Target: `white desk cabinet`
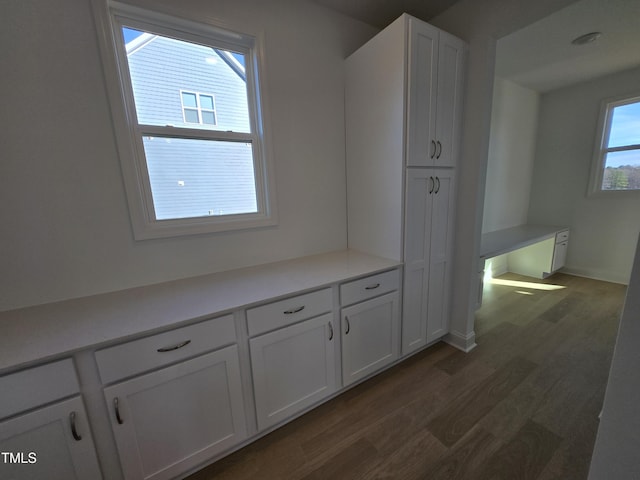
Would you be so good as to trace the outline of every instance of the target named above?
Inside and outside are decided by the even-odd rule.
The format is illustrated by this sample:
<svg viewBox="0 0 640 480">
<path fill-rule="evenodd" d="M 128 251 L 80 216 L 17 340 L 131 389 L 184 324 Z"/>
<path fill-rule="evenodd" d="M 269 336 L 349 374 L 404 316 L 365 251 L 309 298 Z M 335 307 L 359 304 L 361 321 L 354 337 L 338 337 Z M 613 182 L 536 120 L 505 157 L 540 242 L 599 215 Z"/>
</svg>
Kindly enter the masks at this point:
<svg viewBox="0 0 640 480">
<path fill-rule="evenodd" d="M 4 453 L 0 461 L 0 478 L 15 480 L 45 479 L 50 480 L 97 480 L 102 479 L 83 402 L 79 394 L 79 389 L 71 359 L 57 362 L 8 375 L 0 378 L 0 452 Z"/>
</svg>

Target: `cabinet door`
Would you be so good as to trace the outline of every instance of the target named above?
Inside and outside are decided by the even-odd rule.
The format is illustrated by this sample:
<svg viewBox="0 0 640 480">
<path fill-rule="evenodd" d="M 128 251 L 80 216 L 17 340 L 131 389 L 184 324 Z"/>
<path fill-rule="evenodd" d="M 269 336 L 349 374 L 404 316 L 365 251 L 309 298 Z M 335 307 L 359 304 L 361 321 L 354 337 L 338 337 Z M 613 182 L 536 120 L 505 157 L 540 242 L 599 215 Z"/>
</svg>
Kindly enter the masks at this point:
<svg viewBox="0 0 640 480">
<path fill-rule="evenodd" d="M 216 454 L 238 443 L 246 437 L 246 427 L 237 346 L 232 346 L 105 388 L 105 397 L 110 409 L 112 425 L 126 480 L 173 478 L 207 460 Z"/>
<path fill-rule="evenodd" d="M 449 169 L 433 169 L 433 173 L 435 184 L 432 194 L 432 208 L 429 247 L 429 267 L 427 313 L 426 343 L 429 343 L 445 335 L 448 331 L 449 324 L 451 260 L 454 226 L 453 218 L 454 208 L 454 171 Z"/>
<path fill-rule="evenodd" d="M 568 245 L 568 239 L 567 241 L 559 242 L 555 244 L 552 263 L 551 273 L 557 271 L 565 265 L 567 253 Z"/>
<path fill-rule="evenodd" d="M 402 351 L 405 355 L 426 345 L 427 340 L 427 322 L 430 242 L 433 193 L 435 189 L 435 179 L 431 169 L 408 169 L 406 184 L 405 241 L 404 255 L 405 259 L 403 293 L 402 340 Z"/>
<path fill-rule="evenodd" d="M 447 333 L 448 327 L 451 267 L 451 246 L 453 239 L 454 185 L 454 171 L 450 169 L 409 169 L 407 175 L 407 186 L 405 228 L 405 279 L 403 289 L 402 348 L 404 355 L 417 350 Z"/>
<path fill-rule="evenodd" d="M 437 152 L 435 123 L 436 119 L 436 73 L 438 29 L 415 19 L 410 19 L 409 24 L 408 57 L 409 62 L 407 67 L 408 81 L 407 116 L 407 166 L 427 166 L 432 165 Z"/>
<path fill-rule="evenodd" d="M 333 314 L 326 314 L 250 339 L 250 347 L 258 425 L 260 430 L 267 428 L 312 405 L 336 391 L 334 345 L 335 332 L 332 324 Z"/>
<path fill-rule="evenodd" d="M 342 360 L 343 382 L 346 386 L 370 374 L 391 363 L 399 357 L 399 294 L 394 292 L 342 309 Z"/>
<path fill-rule="evenodd" d="M 435 130 L 436 152 L 433 163 L 435 166 L 452 167 L 456 165 L 459 154 L 461 125 L 462 118 L 465 54 L 465 46 L 461 40 L 445 32 L 440 31 L 439 36 L 438 52 L 437 91 L 435 105 L 436 116 L 435 123 Z"/>
<path fill-rule="evenodd" d="M 0 452 L 4 453 L 0 461 L 0 479 L 22 480 L 42 479 L 53 480 L 97 480 L 102 479 L 82 400 L 78 396 L 0 423 Z"/>
</svg>

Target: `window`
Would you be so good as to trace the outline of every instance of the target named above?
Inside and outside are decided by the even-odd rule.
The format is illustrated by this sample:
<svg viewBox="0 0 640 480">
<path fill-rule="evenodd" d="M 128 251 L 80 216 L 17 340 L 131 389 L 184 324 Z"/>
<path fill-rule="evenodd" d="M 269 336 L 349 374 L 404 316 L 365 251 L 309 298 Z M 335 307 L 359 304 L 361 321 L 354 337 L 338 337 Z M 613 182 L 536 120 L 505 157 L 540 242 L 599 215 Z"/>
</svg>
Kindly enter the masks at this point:
<svg viewBox="0 0 640 480">
<path fill-rule="evenodd" d="M 640 97 L 634 97 L 608 101 L 604 103 L 600 113 L 599 129 L 600 135 L 595 149 L 590 191 L 594 193 L 601 192 L 640 191 Z"/>
<path fill-rule="evenodd" d="M 264 99 L 260 93 L 258 78 L 258 57 L 255 37 L 211 26 L 177 19 L 111 1 L 106 21 L 113 36 L 113 50 L 106 44 L 101 47 L 113 58 L 113 78 L 118 80 L 113 100 L 115 125 L 134 231 L 136 239 L 142 239 L 248 228 L 275 224 L 275 212 L 270 198 L 274 197 L 264 122 L 262 116 Z M 117 120 L 117 112 L 122 112 L 123 122 Z"/>
<path fill-rule="evenodd" d="M 214 104 L 214 99 L 213 95 L 207 95 L 194 92 L 181 91 L 182 106 L 184 122 L 186 123 L 203 124 L 216 125 L 215 109 Z"/>
</svg>

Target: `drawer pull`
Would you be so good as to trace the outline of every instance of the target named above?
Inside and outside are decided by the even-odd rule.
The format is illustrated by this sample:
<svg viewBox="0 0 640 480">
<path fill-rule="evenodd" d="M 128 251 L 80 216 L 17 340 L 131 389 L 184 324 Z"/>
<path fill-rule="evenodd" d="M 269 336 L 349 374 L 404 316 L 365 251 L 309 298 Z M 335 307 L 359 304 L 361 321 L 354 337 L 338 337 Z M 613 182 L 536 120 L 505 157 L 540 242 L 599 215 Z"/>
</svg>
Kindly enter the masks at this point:
<svg viewBox="0 0 640 480">
<path fill-rule="evenodd" d="M 381 284 L 380 283 L 376 283 L 376 284 L 365 287 L 365 290 L 373 290 L 379 287 L 380 287 Z"/>
<path fill-rule="evenodd" d="M 169 347 L 165 347 L 157 349 L 157 352 L 161 353 L 173 351 L 182 348 L 191 343 L 191 340 L 187 340 L 182 342 L 175 345 Z"/>
<path fill-rule="evenodd" d="M 69 416 L 70 425 L 71 431 L 73 437 L 76 441 L 80 441 L 82 440 L 82 436 L 78 433 L 76 425 L 76 412 L 72 411 Z"/>
<path fill-rule="evenodd" d="M 329 340 L 330 342 L 333 338 L 333 334 L 334 335 L 333 329 L 331 321 L 328 322 L 329 330 Z"/>
<path fill-rule="evenodd" d="M 113 401 L 115 414 L 117 422 L 120 425 L 124 423 L 120 413 L 119 406 L 119 401 L 118 397 L 115 397 Z"/>
<path fill-rule="evenodd" d="M 304 305 L 297 308 L 284 311 L 283 313 L 287 315 L 293 314 L 297 313 L 301 311 L 306 307 Z"/>
<path fill-rule="evenodd" d="M 348 317 L 349 316 L 345 316 L 346 329 L 345 334 L 345 335 L 349 334 L 350 330 L 350 323 Z"/>
</svg>

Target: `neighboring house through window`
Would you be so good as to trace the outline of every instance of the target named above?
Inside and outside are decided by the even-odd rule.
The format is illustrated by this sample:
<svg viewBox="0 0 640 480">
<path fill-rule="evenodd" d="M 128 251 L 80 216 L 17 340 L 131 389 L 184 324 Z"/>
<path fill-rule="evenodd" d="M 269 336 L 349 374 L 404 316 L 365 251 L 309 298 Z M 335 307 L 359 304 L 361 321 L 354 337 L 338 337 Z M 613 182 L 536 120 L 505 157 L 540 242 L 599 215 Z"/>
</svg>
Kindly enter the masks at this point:
<svg viewBox="0 0 640 480">
<path fill-rule="evenodd" d="M 621 191 L 640 191 L 640 95 L 635 97 L 604 101 L 601 111 L 598 130 L 599 135 L 595 150 L 590 189 L 591 193 Z"/>
<path fill-rule="evenodd" d="M 274 224 L 273 191 L 263 117 L 264 105 L 258 82 L 258 58 L 255 37 L 206 25 L 188 22 L 111 1 L 107 22 L 113 34 L 114 51 L 103 45 L 106 52 L 110 51 L 117 61 L 113 66 L 119 80 L 124 104 L 113 101 L 115 113 L 122 111 L 128 133 L 115 121 L 135 236 L 140 239 L 246 228 Z"/>
</svg>

